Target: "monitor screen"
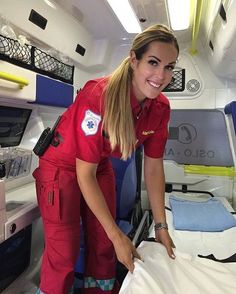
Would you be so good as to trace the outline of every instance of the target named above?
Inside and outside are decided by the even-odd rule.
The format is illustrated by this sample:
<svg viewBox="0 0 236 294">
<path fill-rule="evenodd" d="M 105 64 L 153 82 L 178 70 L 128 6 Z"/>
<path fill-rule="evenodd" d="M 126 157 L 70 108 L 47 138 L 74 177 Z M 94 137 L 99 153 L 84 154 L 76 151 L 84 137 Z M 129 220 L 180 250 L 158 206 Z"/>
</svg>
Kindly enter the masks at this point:
<svg viewBox="0 0 236 294">
<path fill-rule="evenodd" d="M 4 147 L 17 146 L 20 144 L 22 138 L 28 121 L 31 113 L 33 111 L 30 109 L 20 108 L 16 107 L 0 106 L 0 147 Z"/>
</svg>

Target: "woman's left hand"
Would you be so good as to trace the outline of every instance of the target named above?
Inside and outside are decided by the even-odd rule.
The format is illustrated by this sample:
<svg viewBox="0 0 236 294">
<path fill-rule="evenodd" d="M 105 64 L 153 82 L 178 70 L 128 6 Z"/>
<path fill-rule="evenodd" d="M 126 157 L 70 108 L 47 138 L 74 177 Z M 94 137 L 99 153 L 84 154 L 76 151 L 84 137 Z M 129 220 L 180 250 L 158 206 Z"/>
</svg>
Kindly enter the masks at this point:
<svg viewBox="0 0 236 294">
<path fill-rule="evenodd" d="M 175 258 L 175 254 L 174 253 L 173 248 L 175 248 L 175 246 L 171 238 L 167 229 L 160 229 L 155 231 L 155 237 L 156 241 L 164 245 L 166 248 L 168 255 L 173 259 Z"/>
</svg>

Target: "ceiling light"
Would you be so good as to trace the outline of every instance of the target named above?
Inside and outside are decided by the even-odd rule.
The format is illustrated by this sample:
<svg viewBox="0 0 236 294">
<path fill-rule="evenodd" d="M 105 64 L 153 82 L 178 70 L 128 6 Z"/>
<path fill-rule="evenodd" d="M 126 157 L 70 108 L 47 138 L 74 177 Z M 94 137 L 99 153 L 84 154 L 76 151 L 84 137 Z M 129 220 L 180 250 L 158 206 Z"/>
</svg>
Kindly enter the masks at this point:
<svg viewBox="0 0 236 294">
<path fill-rule="evenodd" d="M 107 0 L 107 1 L 116 15 L 123 26 L 128 33 L 140 33 L 142 30 L 136 15 L 135 15 L 134 11 L 129 2 L 129 0 Z"/>
<path fill-rule="evenodd" d="M 188 28 L 190 23 L 190 0 L 177 0 L 179 1 L 173 0 L 167 0 L 167 4 L 170 22 L 171 28 L 174 30 L 183 30 Z"/>
<path fill-rule="evenodd" d="M 54 9 L 56 9 L 56 7 L 54 3 L 53 3 L 49 0 L 44 0 L 45 3 L 49 6 Z"/>
</svg>

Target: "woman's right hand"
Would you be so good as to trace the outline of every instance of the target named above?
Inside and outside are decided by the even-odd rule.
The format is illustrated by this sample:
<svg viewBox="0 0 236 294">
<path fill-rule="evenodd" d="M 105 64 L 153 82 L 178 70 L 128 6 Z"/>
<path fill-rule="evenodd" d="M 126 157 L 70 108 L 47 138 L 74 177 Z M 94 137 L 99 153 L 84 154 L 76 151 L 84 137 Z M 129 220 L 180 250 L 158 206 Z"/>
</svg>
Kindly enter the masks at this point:
<svg viewBox="0 0 236 294">
<path fill-rule="evenodd" d="M 121 232 L 119 232 L 115 237 L 110 240 L 112 241 L 117 257 L 117 259 L 132 273 L 133 273 L 134 267 L 134 258 L 136 258 L 141 259 L 140 255 L 137 252 L 135 247 L 127 236 Z"/>
</svg>

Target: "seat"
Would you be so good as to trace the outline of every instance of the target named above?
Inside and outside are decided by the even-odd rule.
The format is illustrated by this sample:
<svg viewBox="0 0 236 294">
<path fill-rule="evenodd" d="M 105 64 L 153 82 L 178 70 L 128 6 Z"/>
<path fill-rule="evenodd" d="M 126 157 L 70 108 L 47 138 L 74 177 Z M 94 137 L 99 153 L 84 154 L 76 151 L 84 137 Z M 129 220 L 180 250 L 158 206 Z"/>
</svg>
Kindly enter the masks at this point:
<svg viewBox="0 0 236 294">
<path fill-rule="evenodd" d="M 234 164 L 235 167 L 236 165 L 236 101 L 233 101 L 229 103 L 224 107 L 225 116 L 226 114 L 226 119 L 228 134 L 230 145 L 230 146 L 232 153 Z"/>
<path fill-rule="evenodd" d="M 226 117 L 226 121 L 228 134 L 231 151 L 232 153 L 234 168 L 235 170 L 236 164 L 236 101 L 232 101 L 225 106 L 224 110 Z M 234 194 L 232 201 L 233 208 L 236 209 L 236 198 Z"/>
<path fill-rule="evenodd" d="M 137 173 L 136 168 L 135 153 L 133 153 L 132 156 L 125 161 L 118 158 L 112 157 L 111 158 L 112 165 L 114 170 L 116 182 L 116 203 L 117 201 L 116 220 L 117 224 L 123 232 L 127 235 L 130 233 L 133 228 L 131 222 L 131 218 L 132 212 L 134 208 L 137 194 Z"/>
<path fill-rule="evenodd" d="M 234 128 L 234 132 L 236 135 L 236 101 L 233 101 L 229 103 L 224 107 L 224 110 L 225 114 L 231 116 L 232 118 Z"/>
</svg>

